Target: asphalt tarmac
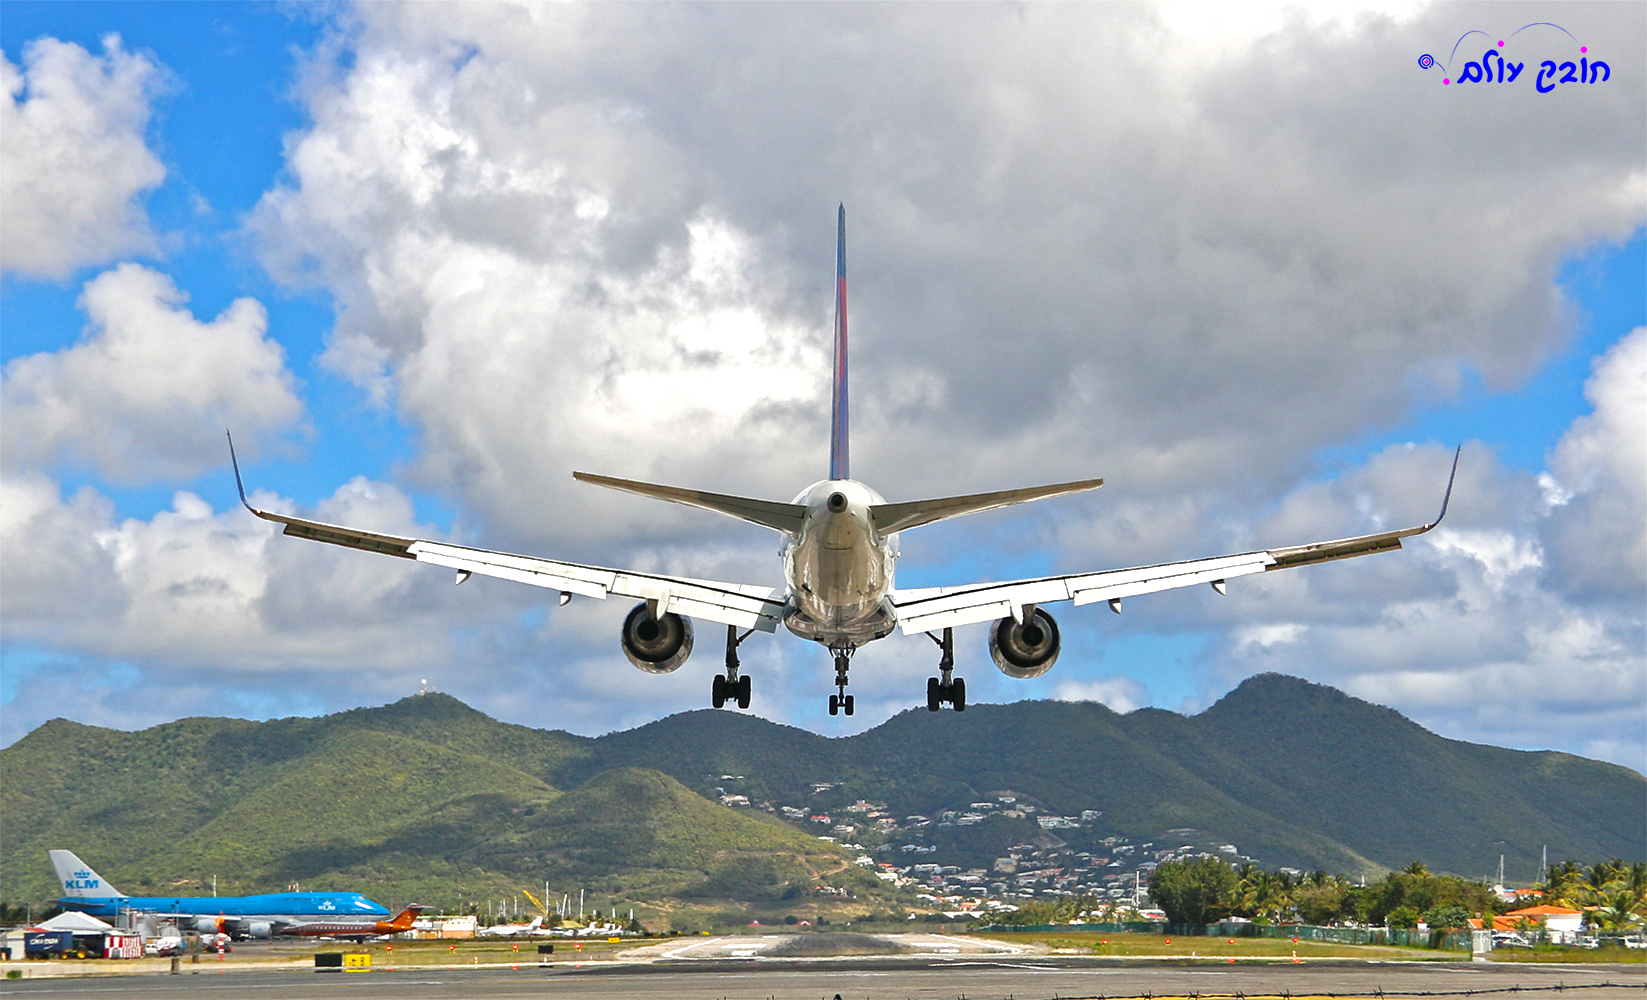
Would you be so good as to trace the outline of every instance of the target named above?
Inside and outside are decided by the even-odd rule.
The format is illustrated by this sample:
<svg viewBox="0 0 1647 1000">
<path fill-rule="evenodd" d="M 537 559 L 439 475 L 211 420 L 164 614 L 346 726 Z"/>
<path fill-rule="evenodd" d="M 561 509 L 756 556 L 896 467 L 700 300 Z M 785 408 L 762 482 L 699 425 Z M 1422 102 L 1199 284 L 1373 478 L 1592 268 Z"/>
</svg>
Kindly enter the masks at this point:
<svg viewBox="0 0 1647 1000">
<path fill-rule="evenodd" d="M 0 995 L 68 1000 L 120 997 L 181 997 L 189 1000 L 346 998 L 350 1000 L 410 1000 L 550 998 L 573 1000 L 815 1000 L 994 1000 L 1069 1000 L 1079 998 L 1258 997 L 1306 998 L 1357 995 L 1387 998 L 1484 994 L 1518 999 L 1647 1000 L 1647 967 L 1630 965 L 1375 962 L 1318 962 L 1301 965 L 1122 964 L 1073 959 L 1002 959 L 959 957 L 953 960 L 842 959 L 790 962 L 762 960 L 544 969 L 524 964 L 518 969 L 429 969 L 320 974 L 312 970 L 203 972 L 192 974 L 0 981 Z"/>
</svg>

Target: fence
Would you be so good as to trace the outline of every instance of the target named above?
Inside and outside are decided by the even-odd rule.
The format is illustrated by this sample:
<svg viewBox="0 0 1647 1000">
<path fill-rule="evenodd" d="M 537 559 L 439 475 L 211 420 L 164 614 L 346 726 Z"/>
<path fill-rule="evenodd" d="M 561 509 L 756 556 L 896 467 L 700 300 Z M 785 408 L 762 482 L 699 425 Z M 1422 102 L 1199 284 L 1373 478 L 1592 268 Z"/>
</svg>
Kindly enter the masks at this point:
<svg viewBox="0 0 1647 1000">
<path fill-rule="evenodd" d="M 1380 928 L 1334 927 L 1245 923 L 1221 923 L 1205 925 L 1175 925 L 1162 922 L 1125 922 L 1121 923 L 1083 923 L 1028 925 L 992 925 L 986 930 L 1047 932 L 1056 931 L 1087 931 L 1117 933 L 1136 933 L 1184 937 L 1264 938 L 1293 939 L 1341 944 L 1384 945 L 1466 951 L 1471 951 L 1470 931 L 1426 931 Z"/>
</svg>

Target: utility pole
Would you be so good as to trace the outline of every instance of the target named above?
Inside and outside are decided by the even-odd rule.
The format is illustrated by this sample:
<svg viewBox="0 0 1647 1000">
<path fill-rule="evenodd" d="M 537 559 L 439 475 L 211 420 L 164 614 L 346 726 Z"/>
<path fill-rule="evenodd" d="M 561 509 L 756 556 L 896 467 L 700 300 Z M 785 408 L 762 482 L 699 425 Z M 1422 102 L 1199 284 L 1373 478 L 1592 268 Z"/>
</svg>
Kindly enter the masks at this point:
<svg viewBox="0 0 1647 1000">
<path fill-rule="evenodd" d="M 583 922 L 584 914 L 584 890 L 580 888 L 580 898 L 578 916 L 578 920 L 580 924 Z"/>
<path fill-rule="evenodd" d="M 1548 878 L 1548 851 L 1547 844 L 1543 846 L 1538 876 L 1538 883 L 1543 884 L 1547 882 Z"/>
</svg>

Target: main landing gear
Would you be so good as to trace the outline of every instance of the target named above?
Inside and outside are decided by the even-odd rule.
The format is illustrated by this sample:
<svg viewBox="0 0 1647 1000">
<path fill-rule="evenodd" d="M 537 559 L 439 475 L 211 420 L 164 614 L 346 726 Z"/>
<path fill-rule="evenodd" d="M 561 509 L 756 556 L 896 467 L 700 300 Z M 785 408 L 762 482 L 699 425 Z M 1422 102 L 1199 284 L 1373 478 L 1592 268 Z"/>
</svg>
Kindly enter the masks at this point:
<svg viewBox="0 0 1647 1000">
<path fill-rule="evenodd" d="M 941 640 L 930 633 L 925 633 L 940 647 L 941 653 L 939 668 L 943 678 L 929 678 L 927 689 L 927 707 L 930 712 L 938 712 L 944 703 L 950 704 L 957 712 L 964 711 L 966 706 L 966 695 L 964 678 L 951 678 L 954 666 L 952 628 L 944 628 Z"/>
<path fill-rule="evenodd" d="M 835 657 L 836 681 L 838 693 L 829 695 L 828 707 L 829 713 L 832 717 L 843 711 L 848 716 L 854 715 L 854 697 L 845 693 L 848 682 L 848 671 L 854 647 L 833 647 Z"/>
<path fill-rule="evenodd" d="M 751 699 L 751 681 L 749 675 L 739 676 L 739 662 L 736 651 L 738 646 L 754 632 L 753 628 L 739 637 L 736 627 L 729 625 L 727 629 L 726 671 L 724 676 L 717 674 L 712 680 L 712 706 L 719 710 L 729 701 L 734 701 L 739 709 L 748 709 Z"/>
</svg>

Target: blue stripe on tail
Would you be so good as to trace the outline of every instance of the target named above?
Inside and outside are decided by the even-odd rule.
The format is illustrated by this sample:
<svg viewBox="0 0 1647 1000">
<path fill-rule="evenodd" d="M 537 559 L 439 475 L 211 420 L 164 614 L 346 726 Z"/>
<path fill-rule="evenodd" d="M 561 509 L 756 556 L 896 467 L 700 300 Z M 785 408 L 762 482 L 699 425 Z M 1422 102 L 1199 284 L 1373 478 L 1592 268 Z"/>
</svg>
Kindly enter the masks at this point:
<svg viewBox="0 0 1647 1000">
<path fill-rule="evenodd" d="M 847 349 L 846 264 L 845 246 L 846 228 L 844 203 L 839 207 L 838 224 L 836 309 L 833 376 L 830 475 L 831 480 L 849 479 Z"/>
</svg>

